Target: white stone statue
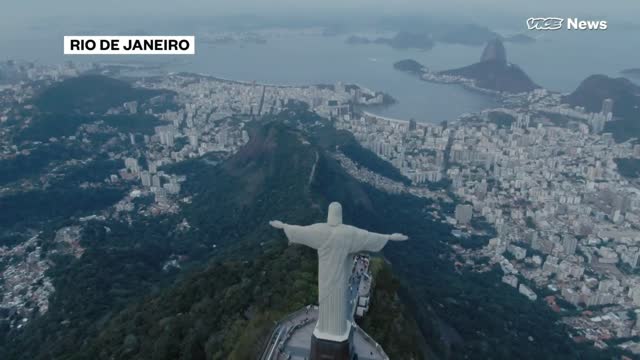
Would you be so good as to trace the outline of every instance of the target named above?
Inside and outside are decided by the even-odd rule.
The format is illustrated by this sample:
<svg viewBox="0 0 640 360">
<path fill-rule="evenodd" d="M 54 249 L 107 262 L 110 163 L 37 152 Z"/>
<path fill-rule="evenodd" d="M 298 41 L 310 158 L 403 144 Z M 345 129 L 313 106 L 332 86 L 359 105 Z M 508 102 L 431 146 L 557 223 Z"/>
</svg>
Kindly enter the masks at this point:
<svg viewBox="0 0 640 360">
<path fill-rule="evenodd" d="M 307 226 L 289 225 L 277 220 L 269 222 L 271 226 L 283 230 L 291 243 L 302 244 L 317 249 L 319 260 L 319 318 L 314 331 L 315 338 L 339 342 L 347 340 L 350 334 L 352 318 L 349 314 L 348 295 L 348 284 L 353 264 L 353 254 L 364 251 L 376 252 L 381 250 L 389 240 L 399 241 L 408 240 L 407 236 L 397 233 L 390 235 L 374 233 L 351 226 L 342 224 L 342 207 L 338 202 L 332 202 L 329 207 L 327 222 Z"/>
</svg>

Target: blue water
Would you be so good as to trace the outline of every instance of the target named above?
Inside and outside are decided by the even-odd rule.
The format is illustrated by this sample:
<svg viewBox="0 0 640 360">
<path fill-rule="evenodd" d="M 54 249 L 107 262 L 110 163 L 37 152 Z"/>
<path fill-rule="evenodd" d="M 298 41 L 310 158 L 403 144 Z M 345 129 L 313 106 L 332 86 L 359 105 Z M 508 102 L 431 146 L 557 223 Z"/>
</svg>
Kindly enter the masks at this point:
<svg viewBox="0 0 640 360">
<path fill-rule="evenodd" d="M 397 51 L 385 46 L 376 45 L 352 46 L 345 44 L 342 38 L 315 36 L 297 36 L 284 38 L 270 39 L 268 43 L 263 45 L 211 45 L 201 44 L 197 49 L 197 55 L 190 64 L 170 66 L 174 70 L 186 70 L 212 74 L 227 78 L 281 84 L 298 84 L 333 83 L 340 81 L 347 83 L 356 83 L 375 90 L 382 90 L 394 97 L 399 102 L 392 106 L 374 110 L 377 114 L 404 119 L 414 118 L 419 121 L 437 122 L 454 119 L 462 113 L 479 110 L 495 104 L 492 98 L 467 91 L 462 87 L 428 83 L 394 69 L 392 63 L 407 58 L 413 58 L 425 62 L 430 56 L 430 52 L 418 51 Z M 461 66 L 466 62 L 462 56 L 457 64 Z M 470 53 L 476 53 L 479 49 L 471 49 Z M 464 47 L 460 47 L 462 51 L 468 51 Z"/>
<path fill-rule="evenodd" d="M 385 91 L 397 100 L 397 104 L 373 111 L 385 116 L 429 122 L 451 120 L 464 113 L 481 110 L 496 104 L 491 97 L 471 92 L 459 86 L 428 83 L 393 69 L 393 63 L 410 57 L 437 71 L 467 65 L 477 61 L 482 51 L 481 47 L 439 44 L 430 51 L 408 50 L 396 50 L 383 45 L 346 45 L 343 37 L 325 37 L 314 35 L 290 35 L 269 38 L 267 44 L 258 45 L 254 44 L 211 45 L 197 42 L 196 55 L 191 57 L 71 57 L 62 55 L 62 32 L 30 30 L 17 39 L 6 33 L 0 35 L 0 58 L 16 58 L 51 63 L 60 63 L 65 60 L 82 61 L 109 60 L 118 61 L 139 60 L 158 62 L 172 62 L 166 68 L 171 71 L 186 71 L 204 73 L 225 78 L 279 84 L 348 83 L 356 83 L 375 90 Z M 596 73 L 618 76 L 621 69 L 640 66 L 640 49 L 637 45 L 638 32 L 609 30 L 604 32 L 577 32 L 561 31 L 532 33 L 540 38 L 533 44 L 506 44 L 509 60 L 521 66 L 535 82 L 552 90 L 570 92 L 587 76 Z"/>
</svg>

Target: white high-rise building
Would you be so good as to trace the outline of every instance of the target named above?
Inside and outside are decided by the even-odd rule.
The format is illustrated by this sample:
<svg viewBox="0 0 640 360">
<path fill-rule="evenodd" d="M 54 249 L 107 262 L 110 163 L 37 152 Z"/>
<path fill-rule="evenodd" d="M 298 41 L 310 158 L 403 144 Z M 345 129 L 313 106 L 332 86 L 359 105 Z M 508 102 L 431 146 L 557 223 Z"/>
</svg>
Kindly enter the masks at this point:
<svg viewBox="0 0 640 360">
<path fill-rule="evenodd" d="M 149 171 L 151 174 L 155 174 L 157 171 L 157 163 L 153 161 L 149 161 Z"/>
<path fill-rule="evenodd" d="M 189 142 L 191 147 L 196 148 L 198 147 L 198 138 L 197 134 L 192 134 L 187 138 L 189 138 Z"/>
<path fill-rule="evenodd" d="M 125 158 L 125 166 L 127 170 L 131 171 L 131 173 L 136 174 L 139 172 L 139 167 L 137 159 L 133 158 Z"/>
<path fill-rule="evenodd" d="M 612 113 L 614 103 L 613 99 L 607 98 L 608 99 L 604 99 L 602 105 L 602 111 L 601 111 L 603 115 L 607 116 L 607 115 Z"/>
<path fill-rule="evenodd" d="M 472 213 L 473 207 L 470 205 L 464 205 L 460 204 L 456 206 L 455 211 L 455 218 L 457 222 L 462 224 L 466 224 L 470 222 L 472 218 Z"/>
<path fill-rule="evenodd" d="M 565 254 L 570 255 L 576 254 L 575 253 L 577 245 L 577 239 L 572 236 L 568 236 L 563 239 L 563 247 Z"/>
<path fill-rule="evenodd" d="M 149 172 L 148 171 L 145 171 L 141 172 L 140 176 L 142 184 L 145 187 L 150 187 L 151 185 L 151 176 Z"/>
<path fill-rule="evenodd" d="M 160 178 L 158 175 L 153 175 L 152 180 L 152 186 L 154 187 L 159 188 L 161 187 L 161 183 Z"/>
</svg>

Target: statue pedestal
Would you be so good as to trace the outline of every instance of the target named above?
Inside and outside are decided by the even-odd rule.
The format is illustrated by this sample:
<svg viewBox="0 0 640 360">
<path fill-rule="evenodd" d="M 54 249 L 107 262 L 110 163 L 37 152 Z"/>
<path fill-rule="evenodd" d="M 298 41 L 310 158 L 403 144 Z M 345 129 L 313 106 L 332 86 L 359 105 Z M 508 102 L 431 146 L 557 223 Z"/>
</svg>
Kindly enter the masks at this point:
<svg viewBox="0 0 640 360">
<path fill-rule="evenodd" d="M 355 355 L 351 343 L 351 341 L 353 330 L 346 341 L 338 342 L 324 339 L 320 339 L 313 335 L 311 341 L 310 360 L 353 360 Z"/>
</svg>

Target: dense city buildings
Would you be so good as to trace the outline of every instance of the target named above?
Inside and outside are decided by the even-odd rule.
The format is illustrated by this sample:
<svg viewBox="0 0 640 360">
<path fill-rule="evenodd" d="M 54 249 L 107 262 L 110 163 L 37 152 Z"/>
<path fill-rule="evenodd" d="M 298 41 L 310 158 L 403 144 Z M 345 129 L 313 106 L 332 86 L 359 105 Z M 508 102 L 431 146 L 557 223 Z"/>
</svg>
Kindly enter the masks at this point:
<svg viewBox="0 0 640 360">
<path fill-rule="evenodd" d="M 457 121 L 445 125 L 417 124 L 378 117 L 370 114 L 336 122 L 336 126 L 351 131 L 361 143 L 395 166 L 412 181 L 412 185 L 399 191 L 409 191 L 418 186 L 447 179 L 451 184 L 451 196 L 462 203 L 456 206 L 453 222 L 466 229 L 473 216 L 480 216 L 495 228 L 498 235 L 480 250 L 462 250 L 463 257 L 479 271 L 487 271 L 481 260 L 500 266 L 504 274 L 503 280 L 534 302 L 544 297 L 564 300 L 568 306 L 582 311 L 563 317 L 563 321 L 575 328 L 583 336 L 605 347 L 603 340 L 614 337 L 623 338 L 638 335 L 640 327 L 634 319 L 638 310 L 640 277 L 637 272 L 639 252 L 640 191 L 637 182 L 620 176 L 615 159 L 638 159 L 640 147 L 632 142 L 615 143 L 610 134 L 602 133 L 605 121 L 611 119 L 612 100 L 605 100 L 601 114 L 590 114 L 579 108 L 573 109 L 559 103 L 559 97 L 544 90 L 536 90 L 530 93 L 504 97 L 505 107 L 463 116 Z M 590 120 L 599 116 L 604 122 L 596 126 Z"/>
<path fill-rule="evenodd" d="M 11 76 L 8 83 L 0 88 L 0 123 L 12 121 L 0 130 L 0 160 L 12 160 L 27 156 L 38 151 L 48 151 L 53 143 L 83 148 L 97 156 L 84 160 L 74 159 L 36 179 L 23 179 L 0 186 L 0 193 L 5 194 L 24 192 L 45 187 L 61 176 L 57 171 L 94 164 L 99 153 L 120 165 L 120 169 L 94 183 L 83 183 L 80 187 L 96 189 L 115 186 L 127 190 L 126 195 L 111 207 L 98 213 L 76 220 L 76 225 L 58 230 L 55 241 L 65 253 L 81 257 L 84 250 L 79 244 L 82 226 L 93 219 L 110 219 L 130 222 L 134 216 L 155 216 L 180 212 L 180 203 L 191 202 L 190 198 L 180 193 L 187 176 L 173 174 L 166 170 L 168 166 L 192 159 L 202 157 L 213 163 L 232 155 L 249 140 L 247 124 L 265 114 L 278 114 L 292 101 L 306 103 L 310 108 L 326 117 L 350 115 L 354 105 L 380 104 L 384 102 L 383 94 L 354 85 L 342 84 L 311 86 L 275 86 L 230 81 L 190 74 L 171 75 L 160 78 L 141 79 L 134 85 L 140 88 L 169 90 L 174 93 L 173 106 L 157 111 L 137 101 L 126 101 L 95 116 L 150 115 L 161 121 L 147 134 L 120 131 L 99 120 L 78 126 L 74 134 L 49 138 L 44 141 L 11 141 L 21 129 L 21 121 L 28 125 L 37 115 L 30 101 L 44 87 L 83 73 L 102 73 L 110 67 L 97 64 L 81 65 L 69 63 L 59 67 L 41 66 L 29 63 L 2 63 L 3 70 Z M 46 272 L 51 266 L 50 255 L 39 246 L 42 234 L 36 232 L 30 240 L 18 245 L 0 247 L 0 260 L 10 265 L 1 267 L 0 303 L 4 316 L 12 318 L 11 327 L 21 327 L 36 313 L 45 314 L 48 309 L 48 298 L 55 290 Z M 113 137 L 105 145 L 96 149 L 90 138 L 99 135 Z M 180 266 L 177 259 L 169 258 L 164 266 L 164 270 Z M 208 159 L 207 154 L 214 154 L 214 158 Z M 150 199 L 149 204 L 140 199 Z M 150 100 L 157 103 L 159 97 Z M 186 221 L 182 226 L 188 228 Z"/>
<path fill-rule="evenodd" d="M 201 157 L 212 163 L 236 153 L 249 139 L 248 124 L 266 114 L 275 114 L 285 109 L 290 100 L 306 103 L 312 111 L 332 120 L 336 128 L 349 131 L 361 144 L 398 169 L 409 180 L 405 184 L 359 166 L 337 149 L 335 159 L 353 176 L 389 193 L 408 193 L 453 204 L 453 211 L 439 215 L 441 220 L 457 227 L 451 237 L 467 237 L 487 233 L 486 225 L 494 230 L 495 236 L 479 249 L 451 245 L 457 263 L 479 272 L 500 268 L 503 282 L 532 301 L 543 301 L 575 330 L 574 340 L 588 339 L 605 348 L 604 339 L 625 339 L 620 346 L 637 351 L 640 345 L 628 339 L 640 334 L 640 323 L 636 320 L 640 305 L 640 244 L 640 189 L 638 181 L 621 176 L 617 159 L 640 159 L 640 146 L 631 141 L 618 142 L 604 129 L 616 105 L 612 99 L 604 100 L 598 113 L 562 104 L 560 95 L 541 89 L 514 95 L 500 94 L 501 107 L 461 116 L 456 122 L 426 123 L 385 118 L 367 112 L 354 110 L 354 105 L 382 104 L 384 95 L 355 85 L 281 86 L 230 81 L 192 74 L 174 74 L 136 80 L 136 87 L 173 91 L 175 106 L 154 112 L 139 102 L 126 102 L 106 110 L 104 115 L 135 114 L 154 115 L 160 122 L 149 134 L 139 135 L 96 123 L 81 125 L 73 135 L 53 137 L 45 141 L 10 142 L 6 126 L 0 132 L 0 159 L 13 159 L 53 144 L 70 143 L 87 146 L 94 134 L 107 134 L 114 139 L 102 151 L 121 168 L 100 181 L 82 184 L 86 189 L 115 185 L 126 187 L 126 195 L 112 207 L 57 230 L 55 240 L 71 254 L 81 257 L 84 250 L 79 245 L 80 229 L 89 218 L 130 219 L 133 213 L 147 217 L 180 212 L 180 204 L 191 201 L 182 191 L 186 176 L 171 173 L 170 165 Z M 51 264 L 37 244 L 37 232 L 28 243 L 0 248 L 1 259 L 16 259 L 2 270 L 2 308 L 19 315 L 12 326 L 18 327 L 27 322 L 31 312 L 47 312 L 49 296 L 55 291 L 45 272 Z M 73 63 L 57 68 L 13 65 L 17 81 L 0 88 L 0 122 L 6 123 L 15 109 L 30 110 L 28 101 L 42 85 L 98 67 L 74 67 Z M 36 179 L 16 182 L 0 188 L 2 194 L 45 186 L 58 175 L 53 171 Z M 164 269 L 181 266 L 177 257 L 168 258 Z M 152 199 L 147 206 L 139 206 L 140 198 Z M 81 160 L 71 160 L 66 166 L 83 165 Z"/>
</svg>

